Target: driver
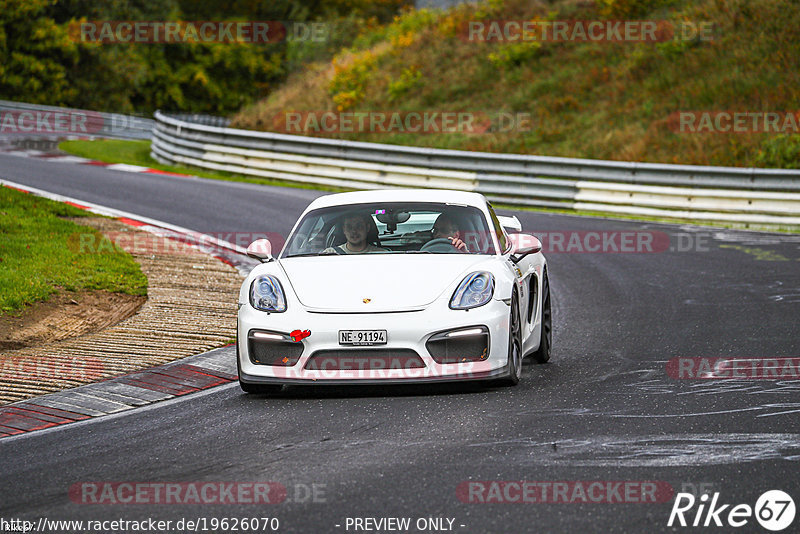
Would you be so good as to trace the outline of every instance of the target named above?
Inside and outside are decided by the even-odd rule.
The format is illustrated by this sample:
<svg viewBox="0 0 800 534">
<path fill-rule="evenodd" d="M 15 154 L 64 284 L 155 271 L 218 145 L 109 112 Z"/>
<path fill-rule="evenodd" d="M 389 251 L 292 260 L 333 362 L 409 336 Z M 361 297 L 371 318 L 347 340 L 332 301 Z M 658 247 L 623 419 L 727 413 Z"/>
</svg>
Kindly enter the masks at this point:
<svg viewBox="0 0 800 534">
<path fill-rule="evenodd" d="M 367 242 L 368 228 L 372 221 L 370 216 L 365 214 L 352 214 L 345 217 L 343 224 L 343 230 L 346 240 L 345 244 L 327 248 L 321 254 L 357 254 L 375 252 L 386 252 L 387 250 Z"/>
<path fill-rule="evenodd" d="M 454 247 L 458 250 L 464 252 L 469 252 L 466 244 L 460 237 L 460 232 L 457 225 L 451 216 L 447 214 L 440 214 L 437 218 L 432 229 L 432 239 L 449 239 Z"/>
</svg>

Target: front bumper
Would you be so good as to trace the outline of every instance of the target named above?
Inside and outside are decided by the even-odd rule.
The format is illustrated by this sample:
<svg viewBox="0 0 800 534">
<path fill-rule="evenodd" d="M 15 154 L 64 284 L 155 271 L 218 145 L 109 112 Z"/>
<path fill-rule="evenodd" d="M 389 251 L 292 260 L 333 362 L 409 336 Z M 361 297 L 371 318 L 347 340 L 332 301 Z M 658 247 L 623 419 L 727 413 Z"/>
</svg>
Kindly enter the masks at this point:
<svg viewBox="0 0 800 534">
<path fill-rule="evenodd" d="M 238 315 L 238 352 L 240 380 L 254 384 L 370 384 L 425 383 L 466 380 L 485 380 L 507 376 L 509 306 L 501 300 L 492 300 L 484 306 L 470 310 L 453 310 L 434 305 L 422 311 L 372 314 L 354 313 L 310 313 L 296 305 L 285 312 L 268 314 L 254 309 L 248 304 L 241 306 Z M 482 327 L 488 331 L 488 349 L 481 359 L 438 364 L 425 345 L 432 337 L 445 332 Z M 311 333 L 296 345 L 302 345 L 302 352 L 297 359 L 298 349 L 287 351 L 286 365 L 269 365 L 255 362 L 264 360 L 250 354 L 249 335 L 255 331 L 282 334 L 288 339 L 288 333 L 307 330 Z M 387 330 L 387 344 L 361 347 L 339 345 L 338 330 Z M 321 353 L 327 355 L 343 354 L 334 366 L 327 365 L 314 369 L 307 368 L 310 358 Z M 387 364 L 376 368 L 364 364 L 359 356 L 377 352 L 388 355 Z M 407 365 L 413 359 L 415 364 Z"/>
</svg>

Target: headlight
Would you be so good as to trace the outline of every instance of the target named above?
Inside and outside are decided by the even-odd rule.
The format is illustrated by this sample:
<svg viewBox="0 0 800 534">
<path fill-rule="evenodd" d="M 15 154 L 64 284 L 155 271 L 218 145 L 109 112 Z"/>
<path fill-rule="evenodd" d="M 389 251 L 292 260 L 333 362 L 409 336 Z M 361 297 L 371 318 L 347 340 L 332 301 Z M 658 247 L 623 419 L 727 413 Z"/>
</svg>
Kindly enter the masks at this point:
<svg viewBox="0 0 800 534">
<path fill-rule="evenodd" d="M 269 275 L 263 275 L 258 277 L 252 282 L 250 290 L 250 304 L 256 309 L 268 312 L 284 312 L 286 309 L 286 302 L 282 286 L 276 277 Z"/>
<path fill-rule="evenodd" d="M 488 272 L 475 272 L 468 275 L 460 284 L 453 295 L 450 304 L 450 308 L 455 309 L 468 309 L 481 306 L 487 303 L 492 298 L 495 284 L 493 275 Z"/>
</svg>

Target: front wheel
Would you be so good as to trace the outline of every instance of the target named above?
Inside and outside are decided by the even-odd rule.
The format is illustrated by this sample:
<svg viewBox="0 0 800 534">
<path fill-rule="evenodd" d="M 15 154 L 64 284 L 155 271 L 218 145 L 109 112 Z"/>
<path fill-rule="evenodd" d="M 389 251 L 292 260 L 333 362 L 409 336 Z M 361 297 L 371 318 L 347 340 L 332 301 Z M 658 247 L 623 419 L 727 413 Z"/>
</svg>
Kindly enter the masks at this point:
<svg viewBox="0 0 800 534">
<path fill-rule="evenodd" d="M 512 298 L 509 322 L 509 328 L 508 367 L 509 371 L 508 376 L 500 380 L 500 384 L 508 386 L 514 386 L 518 384 L 520 380 L 522 372 L 522 339 L 521 324 L 519 318 L 518 300 L 516 292 L 513 292 Z"/>
<path fill-rule="evenodd" d="M 550 360 L 552 344 L 552 318 L 551 299 L 549 287 L 549 278 L 545 272 L 541 293 L 542 297 L 541 310 L 541 331 L 539 348 L 532 355 L 534 359 L 537 363 L 545 363 Z"/>
<path fill-rule="evenodd" d="M 279 393 L 282 389 L 282 385 L 270 384 L 255 384 L 251 383 L 243 382 L 239 379 L 239 384 L 241 389 L 246 393 L 251 394 L 274 394 Z"/>
</svg>

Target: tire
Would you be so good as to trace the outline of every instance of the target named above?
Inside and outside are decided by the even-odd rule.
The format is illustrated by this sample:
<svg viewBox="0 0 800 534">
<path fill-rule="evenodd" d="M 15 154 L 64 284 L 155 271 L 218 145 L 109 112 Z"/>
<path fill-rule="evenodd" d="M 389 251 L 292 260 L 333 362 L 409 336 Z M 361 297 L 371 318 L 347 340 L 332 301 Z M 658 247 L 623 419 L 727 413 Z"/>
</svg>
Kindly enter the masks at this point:
<svg viewBox="0 0 800 534">
<path fill-rule="evenodd" d="M 552 314 L 551 299 L 549 287 L 549 278 L 545 270 L 541 294 L 542 295 L 541 314 L 541 331 L 539 348 L 532 355 L 534 360 L 538 363 L 544 363 L 548 362 L 551 356 L 552 342 Z"/>
<path fill-rule="evenodd" d="M 282 389 L 283 385 L 269 384 L 256 384 L 244 382 L 243 383 L 240 378 L 239 383 L 240 387 L 245 393 L 252 394 L 275 394 L 279 393 Z"/>
<path fill-rule="evenodd" d="M 500 384 L 506 386 L 514 386 L 518 384 L 520 380 L 522 372 L 522 335 L 517 294 L 515 290 L 512 295 L 512 299 L 509 322 L 509 343 L 508 364 L 509 372 L 508 376 L 499 380 Z"/>
</svg>

